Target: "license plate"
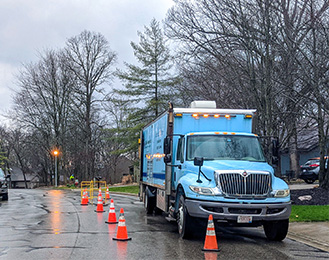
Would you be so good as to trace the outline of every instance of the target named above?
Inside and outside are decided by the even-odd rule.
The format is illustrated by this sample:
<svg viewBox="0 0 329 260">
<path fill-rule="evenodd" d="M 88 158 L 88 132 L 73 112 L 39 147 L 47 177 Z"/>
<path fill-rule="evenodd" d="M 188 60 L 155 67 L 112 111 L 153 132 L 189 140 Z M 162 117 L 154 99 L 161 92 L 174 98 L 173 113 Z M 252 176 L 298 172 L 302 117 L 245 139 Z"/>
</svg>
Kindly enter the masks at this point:
<svg viewBox="0 0 329 260">
<path fill-rule="evenodd" d="M 252 216 L 238 216 L 237 223 L 252 223 Z"/>
</svg>

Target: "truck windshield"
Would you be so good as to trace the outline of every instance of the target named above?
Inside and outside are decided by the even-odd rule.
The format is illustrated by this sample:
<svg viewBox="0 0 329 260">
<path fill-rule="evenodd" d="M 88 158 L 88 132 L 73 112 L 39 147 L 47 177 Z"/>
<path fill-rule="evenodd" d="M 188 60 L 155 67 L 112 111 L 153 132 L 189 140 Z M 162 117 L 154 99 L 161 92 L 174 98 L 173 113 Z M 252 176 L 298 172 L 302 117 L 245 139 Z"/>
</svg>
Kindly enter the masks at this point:
<svg viewBox="0 0 329 260">
<path fill-rule="evenodd" d="M 258 161 L 265 161 L 264 155 L 258 140 L 258 138 L 251 136 L 227 135 L 224 136 L 220 135 L 195 135 L 187 137 L 187 160 L 192 160 L 196 157 L 202 157 L 206 160 L 235 160 Z"/>
</svg>

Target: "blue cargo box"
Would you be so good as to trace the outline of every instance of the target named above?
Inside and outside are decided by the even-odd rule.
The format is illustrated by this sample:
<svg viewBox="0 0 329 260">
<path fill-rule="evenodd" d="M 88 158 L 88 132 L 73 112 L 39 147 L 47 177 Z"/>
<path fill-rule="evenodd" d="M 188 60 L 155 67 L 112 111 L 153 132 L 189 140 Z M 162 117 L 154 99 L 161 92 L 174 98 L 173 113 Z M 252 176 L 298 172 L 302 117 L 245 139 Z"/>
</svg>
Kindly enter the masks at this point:
<svg viewBox="0 0 329 260">
<path fill-rule="evenodd" d="M 252 118 L 256 110 L 244 110 L 222 109 L 200 109 L 190 108 L 175 108 L 174 111 L 173 134 L 173 152 L 172 157 L 176 156 L 175 149 L 179 135 L 185 135 L 189 133 L 208 132 L 221 132 L 252 133 Z M 165 170 L 166 166 L 163 160 L 163 143 L 167 135 L 168 119 L 168 113 L 164 113 L 164 114 L 146 126 L 142 132 L 142 156 L 143 160 L 142 169 L 142 181 L 154 185 L 165 186 Z"/>
</svg>

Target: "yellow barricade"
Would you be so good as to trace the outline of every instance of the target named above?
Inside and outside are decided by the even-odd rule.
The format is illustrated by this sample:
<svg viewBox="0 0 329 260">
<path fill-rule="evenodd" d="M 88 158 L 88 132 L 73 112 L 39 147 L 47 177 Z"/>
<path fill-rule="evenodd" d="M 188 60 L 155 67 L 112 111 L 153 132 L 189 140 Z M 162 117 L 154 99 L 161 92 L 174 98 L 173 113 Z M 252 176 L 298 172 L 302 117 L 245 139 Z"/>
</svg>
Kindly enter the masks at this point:
<svg viewBox="0 0 329 260">
<path fill-rule="evenodd" d="M 104 195 L 105 194 L 107 186 L 106 181 L 82 181 L 81 184 L 81 198 L 82 198 L 85 188 L 89 195 L 89 203 L 93 204 L 93 198 L 96 197 L 97 199 L 99 188 L 101 188 L 102 194 L 104 191 Z M 94 194 L 94 191 L 96 191 L 96 194 Z M 105 195 L 104 196 L 105 198 Z"/>
<path fill-rule="evenodd" d="M 96 198 L 97 198 L 99 189 L 100 187 L 103 194 L 104 191 L 104 196 L 105 198 L 105 193 L 107 186 L 106 181 L 84 181 L 82 182 L 81 183 L 81 196 L 82 196 L 84 188 L 83 188 L 84 186 L 87 190 L 89 194 L 89 201 L 92 205 L 93 203 L 94 196 Z M 96 194 L 93 193 L 96 191 Z M 87 187 L 89 188 L 86 188 Z"/>
<path fill-rule="evenodd" d="M 79 184 L 81 184 L 81 198 L 82 200 L 83 193 L 86 188 L 87 193 L 88 192 L 90 198 L 91 191 L 91 187 L 90 189 L 91 185 L 91 181 L 83 181 Z"/>
</svg>

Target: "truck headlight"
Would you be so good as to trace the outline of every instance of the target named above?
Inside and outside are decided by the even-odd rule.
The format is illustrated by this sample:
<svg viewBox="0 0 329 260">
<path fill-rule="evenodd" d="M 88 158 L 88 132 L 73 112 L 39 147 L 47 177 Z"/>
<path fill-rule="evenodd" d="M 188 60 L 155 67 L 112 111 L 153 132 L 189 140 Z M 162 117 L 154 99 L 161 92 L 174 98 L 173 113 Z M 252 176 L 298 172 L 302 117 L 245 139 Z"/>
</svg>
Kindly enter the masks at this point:
<svg viewBox="0 0 329 260">
<path fill-rule="evenodd" d="M 272 193 L 274 197 L 286 197 L 290 195 L 290 190 L 288 189 L 284 189 L 280 190 L 273 190 Z"/>
<path fill-rule="evenodd" d="M 202 195 L 209 195 L 211 196 L 220 195 L 222 194 L 218 188 L 217 187 L 213 188 L 204 187 L 192 186 L 192 185 L 188 187 L 194 192 Z"/>
</svg>

